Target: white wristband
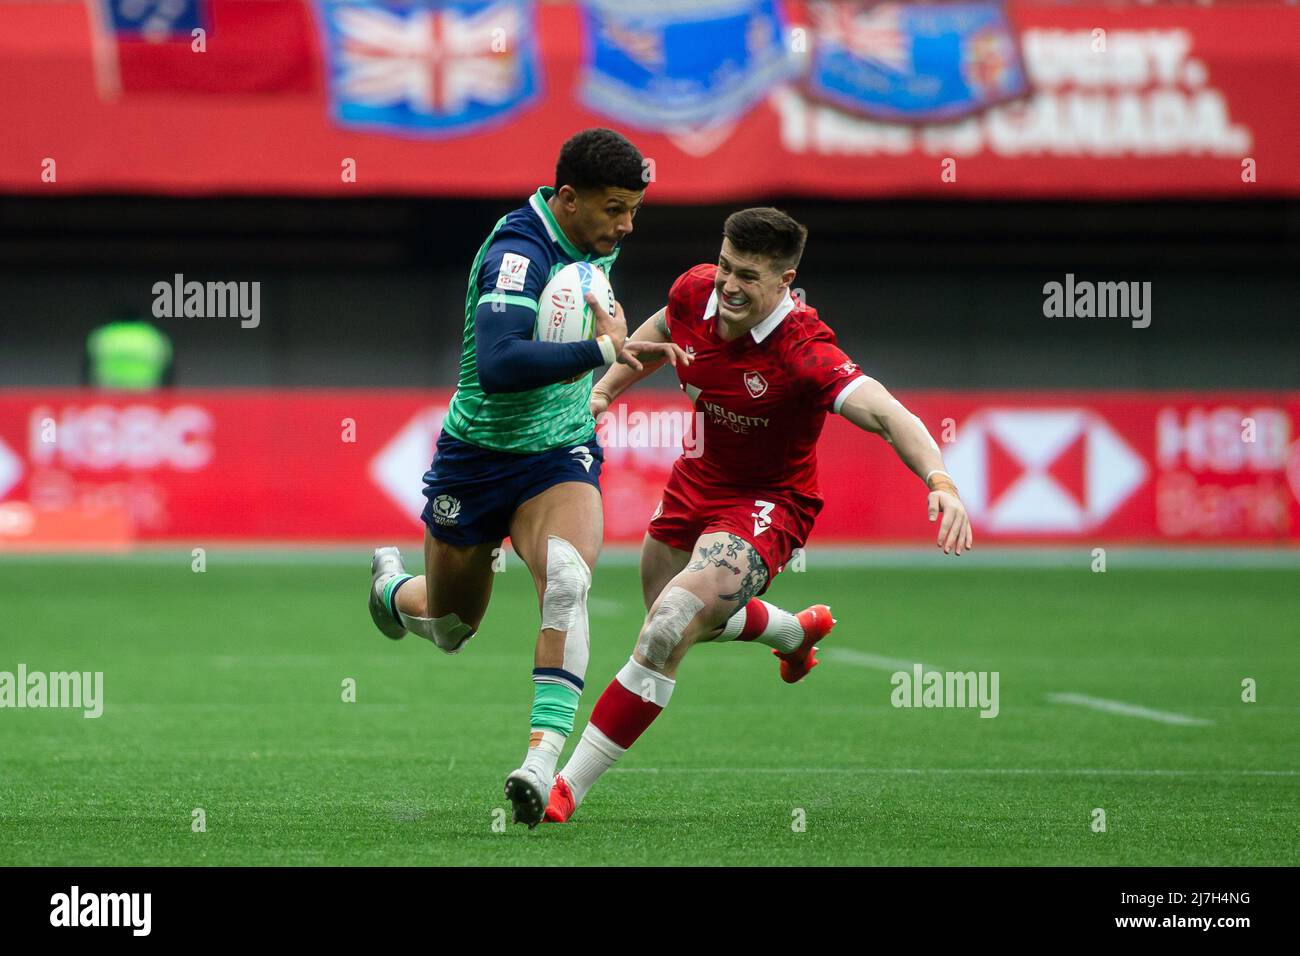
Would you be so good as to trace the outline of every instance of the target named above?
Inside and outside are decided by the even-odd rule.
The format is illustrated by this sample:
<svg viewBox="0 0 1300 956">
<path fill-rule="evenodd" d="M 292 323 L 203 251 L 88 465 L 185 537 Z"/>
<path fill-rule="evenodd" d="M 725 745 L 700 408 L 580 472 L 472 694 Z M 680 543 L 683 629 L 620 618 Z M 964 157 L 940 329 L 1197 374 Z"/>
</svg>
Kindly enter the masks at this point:
<svg viewBox="0 0 1300 956">
<path fill-rule="evenodd" d="M 596 338 L 600 351 L 606 365 L 611 365 L 615 363 L 617 359 L 617 354 L 612 343 L 612 340 L 607 333 Z"/>
</svg>

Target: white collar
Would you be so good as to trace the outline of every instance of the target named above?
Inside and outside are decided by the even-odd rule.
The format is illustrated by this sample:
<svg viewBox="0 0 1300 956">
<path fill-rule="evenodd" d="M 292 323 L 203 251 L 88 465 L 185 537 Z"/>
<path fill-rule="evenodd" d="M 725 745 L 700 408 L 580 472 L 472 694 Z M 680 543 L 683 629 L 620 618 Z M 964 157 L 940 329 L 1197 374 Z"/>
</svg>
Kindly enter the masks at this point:
<svg viewBox="0 0 1300 956">
<path fill-rule="evenodd" d="M 756 343 L 762 343 L 795 307 L 793 299 L 788 290 L 784 298 L 770 314 L 750 329 L 750 333 Z M 703 318 L 706 322 L 717 314 L 718 295 L 715 287 L 707 303 Z"/>
</svg>

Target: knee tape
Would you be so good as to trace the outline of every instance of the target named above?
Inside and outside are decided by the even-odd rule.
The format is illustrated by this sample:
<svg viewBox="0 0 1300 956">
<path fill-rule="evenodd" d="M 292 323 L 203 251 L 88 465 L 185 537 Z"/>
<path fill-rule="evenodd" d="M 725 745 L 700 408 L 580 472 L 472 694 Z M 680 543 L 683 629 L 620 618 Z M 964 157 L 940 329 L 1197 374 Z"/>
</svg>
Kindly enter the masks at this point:
<svg viewBox="0 0 1300 956">
<path fill-rule="evenodd" d="M 705 605 L 689 590 L 679 587 L 672 587 L 667 593 L 643 629 L 637 644 L 637 651 L 656 668 L 663 668 L 682 639 L 691 621 Z"/>
<path fill-rule="evenodd" d="M 617 674 L 616 679 L 623 687 L 643 700 L 665 709 L 675 686 L 675 680 L 640 664 L 630 657 Z M 594 724 L 588 723 L 588 729 L 601 733 Z"/>
<path fill-rule="evenodd" d="M 398 612 L 402 623 L 409 632 L 428 639 L 440 649 L 449 654 L 459 653 L 466 641 L 475 633 L 474 628 L 464 622 L 454 613 L 435 618 L 417 617 Z"/>
<path fill-rule="evenodd" d="M 552 535 L 547 540 L 546 588 L 543 594 L 541 628 L 565 632 L 565 642 L 563 670 L 583 681 L 589 657 L 589 639 L 587 598 L 591 583 L 591 571 L 577 550 L 565 539 Z"/>
</svg>

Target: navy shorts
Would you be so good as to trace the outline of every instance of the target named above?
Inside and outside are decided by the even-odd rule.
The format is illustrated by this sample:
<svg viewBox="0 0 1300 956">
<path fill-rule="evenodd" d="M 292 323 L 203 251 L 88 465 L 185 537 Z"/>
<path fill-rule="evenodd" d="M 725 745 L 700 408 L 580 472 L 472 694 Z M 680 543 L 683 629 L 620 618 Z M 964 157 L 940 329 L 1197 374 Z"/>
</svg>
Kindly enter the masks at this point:
<svg viewBox="0 0 1300 956">
<path fill-rule="evenodd" d="M 426 504 L 420 516 L 434 538 L 456 545 L 472 545 L 499 541 L 508 536 L 511 518 L 520 505 L 558 483 L 579 481 L 591 484 L 598 489 L 604 454 L 594 435 L 586 442 L 534 454 L 495 451 L 459 440 L 442 430 L 431 466 L 424 476 Z"/>
</svg>

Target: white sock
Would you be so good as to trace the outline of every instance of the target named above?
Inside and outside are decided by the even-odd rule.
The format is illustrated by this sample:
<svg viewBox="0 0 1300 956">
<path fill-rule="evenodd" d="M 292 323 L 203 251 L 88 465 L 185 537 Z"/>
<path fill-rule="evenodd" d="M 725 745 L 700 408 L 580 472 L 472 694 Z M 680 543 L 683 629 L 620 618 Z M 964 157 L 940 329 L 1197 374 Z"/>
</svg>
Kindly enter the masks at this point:
<svg viewBox="0 0 1300 956">
<path fill-rule="evenodd" d="M 750 639 L 783 652 L 793 651 L 801 645 L 805 635 L 802 627 L 794 615 L 770 603 L 753 599 L 750 603 L 759 603 L 767 611 L 767 623 L 760 632 Z M 715 640 L 721 642 L 738 640 L 748 620 L 749 616 L 746 606 L 742 606 L 727 620 L 722 632 Z"/>
<path fill-rule="evenodd" d="M 624 722 L 624 731 L 638 724 L 639 728 L 631 735 L 633 739 L 667 706 L 675 687 L 675 680 L 630 659 L 622 667 L 611 684 L 602 695 L 614 693 L 616 699 L 622 696 L 622 703 L 612 708 L 606 718 Z M 597 779 L 626 753 L 627 748 L 619 745 L 590 719 L 578 744 L 560 775 L 569 783 L 577 807 Z M 628 703 L 639 698 L 629 709 Z M 654 713 L 646 711 L 647 707 L 654 708 Z M 619 732 L 609 724 L 612 732 Z"/>
<path fill-rule="evenodd" d="M 532 769 L 545 780 L 553 780 L 557 761 L 568 737 L 552 730 L 533 729 L 530 735 L 530 745 L 523 763 L 523 767 Z"/>
<path fill-rule="evenodd" d="M 575 807 L 580 804 L 590 788 L 600 776 L 616 762 L 626 751 L 589 722 L 577 746 L 560 774 L 570 786 L 574 797 Z"/>
</svg>

